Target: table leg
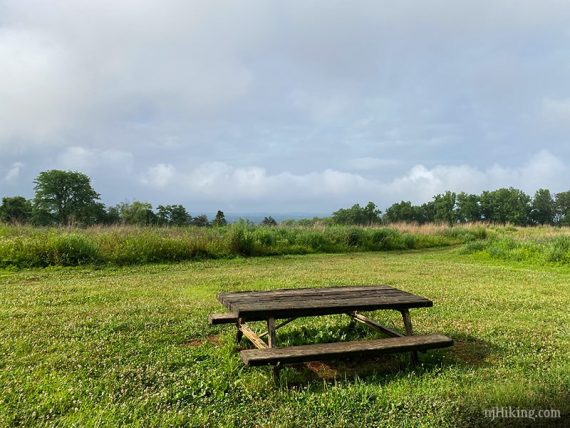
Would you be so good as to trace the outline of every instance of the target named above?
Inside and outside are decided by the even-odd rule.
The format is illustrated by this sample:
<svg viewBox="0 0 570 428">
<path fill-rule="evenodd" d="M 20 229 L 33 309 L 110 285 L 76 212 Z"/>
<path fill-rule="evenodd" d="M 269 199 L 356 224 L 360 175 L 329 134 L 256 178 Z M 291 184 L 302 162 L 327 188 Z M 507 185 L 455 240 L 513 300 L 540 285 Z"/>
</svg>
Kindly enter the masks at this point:
<svg viewBox="0 0 570 428">
<path fill-rule="evenodd" d="M 275 319 L 271 317 L 267 319 L 268 340 L 269 349 L 270 348 L 272 348 L 276 347 L 276 336 Z"/>
<path fill-rule="evenodd" d="M 271 317 L 267 319 L 267 325 L 268 347 L 271 348 L 275 348 L 277 344 L 276 337 L 276 332 L 275 319 Z M 281 366 L 278 362 L 274 367 L 273 365 L 272 374 L 273 379 L 276 384 L 279 380 L 279 375 Z"/>
<path fill-rule="evenodd" d="M 236 340 L 237 344 L 239 344 L 243 336 L 243 332 L 241 330 L 241 324 L 243 323 L 243 319 L 242 318 L 238 318 L 238 320 L 236 324 L 237 330 L 236 336 Z"/>
<path fill-rule="evenodd" d="M 280 323 L 275 325 L 275 330 L 276 330 L 284 326 L 297 319 L 296 317 L 292 317 Z M 260 338 L 262 338 L 267 335 L 268 335 L 269 332 L 268 331 L 259 335 Z"/>
<path fill-rule="evenodd" d="M 408 309 L 400 310 L 403 317 L 403 320 L 406 332 L 406 335 L 411 336 L 413 335 L 413 331 L 412 326 L 410 315 Z"/>
<path fill-rule="evenodd" d="M 412 336 L 413 335 L 413 331 L 410 314 L 408 309 L 404 309 L 400 311 L 402 315 L 405 328 L 407 337 L 408 336 Z M 419 361 L 418 357 L 418 353 L 416 351 L 412 351 L 410 355 L 411 355 L 411 360 L 412 364 L 417 364 Z"/>
</svg>

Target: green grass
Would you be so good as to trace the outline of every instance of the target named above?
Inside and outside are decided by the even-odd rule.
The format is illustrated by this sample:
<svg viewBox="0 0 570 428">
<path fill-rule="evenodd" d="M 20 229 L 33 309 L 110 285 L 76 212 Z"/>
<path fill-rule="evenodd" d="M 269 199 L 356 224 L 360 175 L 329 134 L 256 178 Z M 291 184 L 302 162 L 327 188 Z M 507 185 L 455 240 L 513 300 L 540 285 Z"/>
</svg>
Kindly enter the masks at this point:
<svg viewBox="0 0 570 428">
<path fill-rule="evenodd" d="M 463 247 L 463 252 L 467 254 L 473 254 L 481 259 L 495 259 L 514 262 L 522 262 L 526 264 L 548 265 L 561 266 L 570 266 L 570 237 L 565 229 L 556 234 L 519 233 L 511 236 L 503 234 L 494 235 L 489 239 L 469 242 Z"/>
<path fill-rule="evenodd" d="M 447 427 L 492 425 L 483 416 L 483 409 L 497 406 L 561 410 L 567 423 L 570 410 L 570 269 L 489 259 L 483 262 L 475 255 L 463 255 L 457 248 L 418 251 L 241 258 L 124 267 L 0 270 L 0 426 L 277 426 L 420 426 Z M 274 384 L 269 368 L 245 368 L 235 350 L 233 326 L 208 327 L 207 314 L 223 311 L 215 296 L 221 291 L 384 283 L 433 299 L 434 308 L 411 310 L 416 334 L 440 333 L 454 338 L 456 346 L 421 355 L 421 365 L 410 369 L 404 355 L 366 361 L 336 362 L 315 372 L 299 367 L 283 369 L 279 384 Z M 346 316 L 299 319 L 278 331 L 278 339 L 282 345 L 377 336 L 361 327 L 350 330 Z M 394 327 L 402 327 L 398 314 L 382 311 L 370 316 Z M 496 425 L 529 423 L 524 420 L 499 420 Z"/>
<path fill-rule="evenodd" d="M 238 223 L 226 227 L 212 228 L 185 227 L 175 228 L 145 227 L 95 227 L 86 229 L 72 228 L 40 228 L 0 225 L 0 267 L 22 268 L 56 266 L 109 265 L 119 266 L 190 260 L 228 258 L 239 256 L 260 256 L 298 254 L 417 249 L 450 246 L 485 238 L 487 232 L 483 226 L 439 227 L 372 227 L 324 226 L 302 227 L 298 226 L 266 227 Z"/>
</svg>

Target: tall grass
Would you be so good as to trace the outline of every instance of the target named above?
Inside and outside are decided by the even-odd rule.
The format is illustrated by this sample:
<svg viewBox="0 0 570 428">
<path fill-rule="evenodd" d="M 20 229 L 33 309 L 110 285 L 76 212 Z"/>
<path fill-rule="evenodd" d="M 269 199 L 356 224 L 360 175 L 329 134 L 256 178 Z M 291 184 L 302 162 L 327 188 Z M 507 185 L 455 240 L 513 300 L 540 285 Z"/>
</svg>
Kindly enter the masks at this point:
<svg viewBox="0 0 570 428">
<path fill-rule="evenodd" d="M 524 233 L 520 235 L 511 236 L 507 235 L 496 235 L 486 241 L 479 241 L 466 244 L 463 249 L 463 253 L 474 254 L 482 257 L 510 261 L 543 264 L 562 265 L 566 265 L 570 264 L 570 237 L 565 230 L 561 230 L 558 237 L 549 230 L 544 235 L 540 235 L 532 233 Z"/>
<path fill-rule="evenodd" d="M 97 265 L 131 265 L 158 262 L 169 262 L 207 258 L 219 258 L 318 253 L 339 253 L 359 251 L 384 251 L 417 249 L 455 245 L 486 238 L 488 232 L 482 227 L 469 226 L 465 227 L 416 226 L 376 227 L 325 226 L 305 227 L 264 227 L 238 223 L 218 228 L 199 228 L 195 227 L 173 228 L 143 227 L 95 227 L 86 229 L 70 228 L 38 228 L 18 226 L 0 226 L 0 267 L 31 267 Z"/>
</svg>

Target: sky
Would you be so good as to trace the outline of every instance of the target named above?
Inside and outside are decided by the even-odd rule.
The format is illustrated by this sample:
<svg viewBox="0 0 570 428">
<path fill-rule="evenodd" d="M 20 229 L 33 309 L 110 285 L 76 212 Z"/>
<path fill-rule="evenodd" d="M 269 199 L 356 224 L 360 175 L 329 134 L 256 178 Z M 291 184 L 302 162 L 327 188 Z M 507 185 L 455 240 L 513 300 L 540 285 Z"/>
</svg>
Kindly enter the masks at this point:
<svg viewBox="0 0 570 428">
<path fill-rule="evenodd" d="M 320 1 L 62 0 L 0 0 L 0 196 L 33 196 L 33 181 L 39 172 L 53 168 L 86 172 L 104 204 L 138 200 L 159 204 L 184 204 L 190 212 L 328 213 L 339 208 L 374 201 L 382 210 L 401 199 L 421 203 L 446 190 L 474 192 L 512 186 L 531 194 L 543 186 L 555 192 L 570 190 L 570 2 L 563 0 L 484 0 Z"/>
</svg>

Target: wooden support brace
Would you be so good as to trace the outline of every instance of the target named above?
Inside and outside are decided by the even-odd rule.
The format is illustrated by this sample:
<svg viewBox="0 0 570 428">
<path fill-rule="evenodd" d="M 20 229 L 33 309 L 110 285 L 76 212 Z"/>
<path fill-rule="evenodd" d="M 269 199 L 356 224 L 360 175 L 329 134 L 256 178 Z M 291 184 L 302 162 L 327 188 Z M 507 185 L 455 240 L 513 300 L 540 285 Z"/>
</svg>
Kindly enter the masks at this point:
<svg viewBox="0 0 570 428">
<path fill-rule="evenodd" d="M 402 337 L 403 335 L 398 332 L 380 324 L 377 322 L 368 318 L 363 315 L 358 313 L 356 310 L 348 314 L 352 319 L 357 321 L 368 326 L 373 329 L 381 332 L 391 337 Z"/>
<path fill-rule="evenodd" d="M 255 347 L 259 349 L 263 349 L 268 348 L 268 346 L 246 323 L 241 323 L 239 326 L 240 331 L 253 343 Z"/>
<path fill-rule="evenodd" d="M 294 317 L 286 320 L 275 326 L 275 330 L 276 330 L 288 324 L 298 318 Z M 262 338 L 267 335 L 268 335 L 269 331 L 267 331 L 263 333 L 258 336 Z"/>
</svg>

